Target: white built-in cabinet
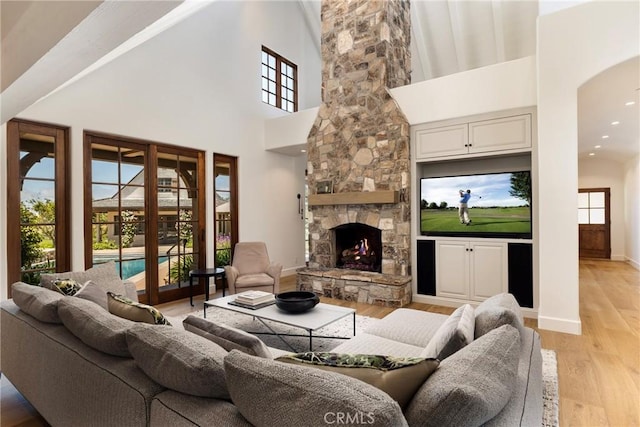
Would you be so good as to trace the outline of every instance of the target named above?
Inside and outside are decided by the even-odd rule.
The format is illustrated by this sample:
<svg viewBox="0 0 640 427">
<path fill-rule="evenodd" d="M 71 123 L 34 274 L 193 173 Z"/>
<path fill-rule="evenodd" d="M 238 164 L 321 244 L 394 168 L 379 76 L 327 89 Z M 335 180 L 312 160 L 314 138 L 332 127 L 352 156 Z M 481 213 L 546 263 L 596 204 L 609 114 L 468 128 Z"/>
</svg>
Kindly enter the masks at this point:
<svg viewBox="0 0 640 427">
<path fill-rule="evenodd" d="M 436 270 L 437 296 L 476 301 L 482 301 L 493 295 L 508 291 L 508 249 L 506 243 L 492 241 L 488 239 L 475 241 L 439 239 L 436 243 Z"/>
<path fill-rule="evenodd" d="M 470 155 L 496 152 L 507 153 L 531 149 L 532 144 L 531 119 L 531 114 L 520 114 L 512 116 L 488 120 L 475 121 L 442 127 L 433 127 L 433 125 L 419 125 L 414 128 L 414 143 L 416 147 L 416 161 L 438 158 L 449 158 Z"/>
</svg>

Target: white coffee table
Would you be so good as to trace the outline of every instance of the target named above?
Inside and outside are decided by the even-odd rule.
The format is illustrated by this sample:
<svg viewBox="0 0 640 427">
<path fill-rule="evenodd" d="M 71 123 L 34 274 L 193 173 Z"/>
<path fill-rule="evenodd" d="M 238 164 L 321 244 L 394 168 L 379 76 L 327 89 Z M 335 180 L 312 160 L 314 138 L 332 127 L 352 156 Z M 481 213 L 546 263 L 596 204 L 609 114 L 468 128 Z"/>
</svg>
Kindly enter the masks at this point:
<svg viewBox="0 0 640 427">
<path fill-rule="evenodd" d="M 321 336 L 313 335 L 315 331 L 350 315 L 353 317 L 353 334 L 355 337 L 356 331 L 356 313 L 355 309 L 337 306 L 329 304 L 319 303 L 312 309 L 303 313 L 288 313 L 278 308 L 275 304 L 255 310 L 245 308 L 229 304 L 229 302 L 234 300 L 236 296 L 232 295 L 226 297 L 209 300 L 204 302 L 204 312 L 206 318 L 206 311 L 207 307 L 215 307 L 252 316 L 261 322 L 271 333 L 257 332 L 249 332 L 255 334 L 265 334 L 278 336 L 293 352 L 297 351 L 282 337 L 285 336 L 309 337 L 309 351 L 312 351 L 313 338 L 351 339 L 351 337 Z M 264 320 L 268 320 L 306 330 L 309 335 L 286 334 L 278 333 L 271 328 Z"/>
</svg>

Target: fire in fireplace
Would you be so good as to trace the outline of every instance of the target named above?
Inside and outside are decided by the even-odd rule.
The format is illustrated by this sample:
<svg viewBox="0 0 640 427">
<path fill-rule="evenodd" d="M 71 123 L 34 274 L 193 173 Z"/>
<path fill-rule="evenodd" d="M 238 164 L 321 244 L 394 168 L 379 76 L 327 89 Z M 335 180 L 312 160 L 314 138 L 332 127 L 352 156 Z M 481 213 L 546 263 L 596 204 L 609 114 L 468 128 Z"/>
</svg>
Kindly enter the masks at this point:
<svg viewBox="0 0 640 427">
<path fill-rule="evenodd" d="M 381 230 L 364 224 L 356 223 L 350 223 L 334 228 L 336 251 L 336 267 L 341 268 L 365 271 L 381 272 L 382 249 L 381 234 Z"/>
</svg>

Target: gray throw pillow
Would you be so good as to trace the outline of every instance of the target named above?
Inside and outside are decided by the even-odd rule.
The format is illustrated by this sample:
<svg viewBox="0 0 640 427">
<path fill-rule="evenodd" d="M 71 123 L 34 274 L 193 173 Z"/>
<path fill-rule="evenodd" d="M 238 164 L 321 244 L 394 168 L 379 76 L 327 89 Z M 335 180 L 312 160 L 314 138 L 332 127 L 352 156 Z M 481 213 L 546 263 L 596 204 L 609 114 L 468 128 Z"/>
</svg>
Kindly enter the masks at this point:
<svg viewBox="0 0 640 427">
<path fill-rule="evenodd" d="M 508 324 L 491 331 L 442 361 L 438 368 L 425 382 L 415 395 L 405 413 L 408 423 L 414 425 L 441 427 L 452 426 L 479 426 L 496 416 L 504 407 L 511 397 L 517 380 L 520 347 L 519 332 Z"/>
<path fill-rule="evenodd" d="M 126 340 L 126 331 L 132 326 L 133 322 L 115 316 L 107 312 L 94 303 L 80 298 L 67 297 L 58 303 L 58 314 L 67 329 L 74 335 L 90 347 L 107 354 L 123 357 L 131 357 Z"/>
<path fill-rule="evenodd" d="M 21 310 L 38 320 L 43 322 L 59 324 L 63 322 L 58 315 L 58 302 L 66 297 L 59 292 L 33 285 L 21 282 L 17 282 L 12 285 L 12 290 L 11 295 L 14 302 Z"/>
<path fill-rule="evenodd" d="M 56 279 L 70 279 L 83 284 L 90 280 L 97 284 L 104 290 L 105 294 L 110 291 L 116 294 L 124 295 L 126 291 L 125 286 L 118 273 L 116 267 L 115 262 L 111 261 L 110 262 L 99 264 L 85 271 L 54 273 L 41 274 L 41 286 L 54 290 L 56 290 L 54 283 Z M 108 310 L 106 297 L 105 298 L 103 308 Z"/>
<path fill-rule="evenodd" d="M 421 357 L 430 358 L 435 358 L 442 361 L 443 360 L 473 341 L 474 337 L 475 319 L 473 306 L 466 304 L 456 309 L 439 328 L 436 332 L 420 355 Z"/>
<path fill-rule="evenodd" d="M 93 302 L 103 308 L 108 307 L 107 302 L 108 302 L 107 295 L 106 291 L 96 283 L 90 280 L 89 279 L 82 287 L 73 297 L 84 299 Z"/>
<path fill-rule="evenodd" d="M 228 351 L 235 349 L 251 355 L 266 358 L 273 358 L 271 352 L 268 348 L 259 338 L 244 331 L 224 325 L 214 323 L 208 320 L 191 315 L 183 320 L 184 329 L 191 332 L 199 335 L 219 345 L 223 348 Z"/>
<path fill-rule="evenodd" d="M 338 416 L 344 421 L 348 415 L 352 421 L 347 425 L 390 426 L 407 426 L 406 421 L 397 402 L 384 392 L 359 380 L 343 375 L 252 356 L 233 349 L 224 360 L 224 364 L 232 400 L 244 417 L 255 426 L 310 427 L 338 424 Z"/>
<path fill-rule="evenodd" d="M 519 331 L 522 337 L 524 333 L 524 321 L 521 309 L 514 296 L 508 293 L 502 293 L 493 296 L 482 302 L 475 310 L 475 337 L 476 339 L 494 329 L 506 324 L 513 326 Z"/>
<path fill-rule="evenodd" d="M 228 399 L 229 395 L 226 382 L 223 360 L 227 353 L 224 349 L 203 337 L 167 326 L 137 323 L 128 330 L 127 339 L 129 350 L 134 358 L 137 365 L 153 380 L 164 387 L 187 394 L 195 396 Z"/>
</svg>

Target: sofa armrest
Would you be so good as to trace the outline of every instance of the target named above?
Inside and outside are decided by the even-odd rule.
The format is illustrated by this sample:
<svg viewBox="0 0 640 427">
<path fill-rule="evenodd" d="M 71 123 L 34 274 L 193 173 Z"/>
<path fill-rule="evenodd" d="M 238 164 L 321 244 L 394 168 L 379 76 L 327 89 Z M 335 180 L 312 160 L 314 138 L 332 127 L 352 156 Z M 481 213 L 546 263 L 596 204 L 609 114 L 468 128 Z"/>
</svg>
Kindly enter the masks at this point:
<svg viewBox="0 0 640 427">
<path fill-rule="evenodd" d="M 279 282 L 281 273 L 283 266 L 279 263 L 271 263 L 267 269 L 266 273 L 271 277 L 274 279 L 274 294 L 278 294 L 279 292 Z"/>
<path fill-rule="evenodd" d="M 227 281 L 227 285 L 229 289 L 229 293 L 231 294 L 235 294 L 236 293 L 235 288 L 235 283 L 239 275 L 239 272 L 237 268 L 232 266 L 226 266 L 224 267 L 225 271 L 225 276 Z"/>
</svg>

